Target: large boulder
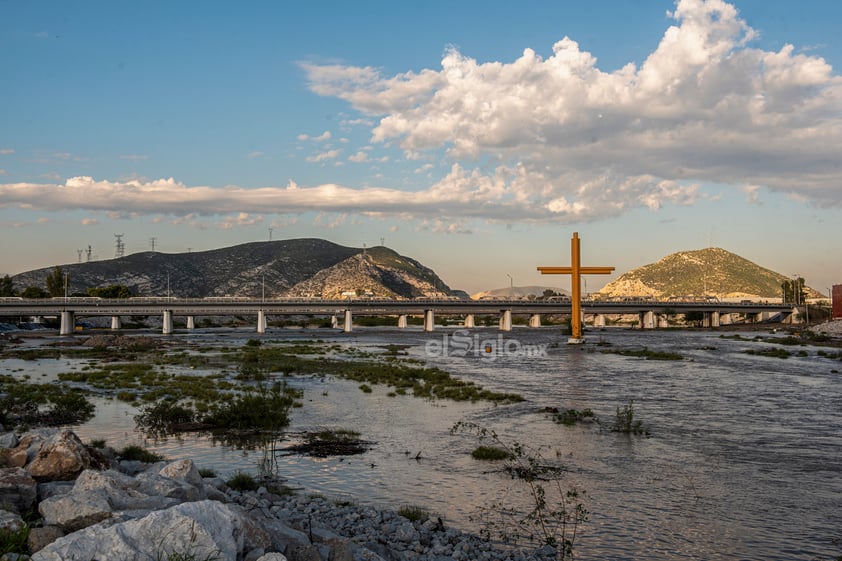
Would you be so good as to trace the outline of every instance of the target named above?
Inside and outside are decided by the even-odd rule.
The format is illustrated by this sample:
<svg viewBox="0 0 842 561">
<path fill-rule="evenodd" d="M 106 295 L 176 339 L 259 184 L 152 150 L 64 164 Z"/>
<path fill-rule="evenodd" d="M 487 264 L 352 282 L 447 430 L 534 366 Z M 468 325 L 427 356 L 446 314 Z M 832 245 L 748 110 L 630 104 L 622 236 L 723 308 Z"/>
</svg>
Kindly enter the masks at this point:
<svg viewBox="0 0 842 561">
<path fill-rule="evenodd" d="M 181 504 L 161 511 L 153 512 L 142 518 L 111 525 L 98 524 L 62 537 L 32 555 L 31 561 L 63 561 L 69 559 L 118 559 L 122 561 L 154 561 L 180 555 L 184 558 L 193 556 L 199 559 L 212 558 L 221 561 L 236 561 L 243 551 L 243 522 L 239 514 L 227 505 L 214 501 L 201 501 Z"/>
<path fill-rule="evenodd" d="M 124 513 L 129 517 L 137 517 L 145 515 L 150 511 L 164 509 L 182 501 L 175 498 L 140 491 L 141 482 L 134 478 L 112 470 L 102 472 L 94 470 L 85 470 L 78 478 L 69 492 L 52 496 L 43 500 L 37 508 L 47 524 L 58 526 L 66 530 L 73 531 L 86 527 L 111 517 L 118 512 Z"/>
<path fill-rule="evenodd" d="M 45 440 L 38 451 L 25 468 L 35 479 L 52 481 L 74 479 L 84 470 L 94 467 L 105 468 L 102 458 L 96 456 L 85 446 L 74 432 L 68 430 L 64 430 L 53 435 Z"/>
<path fill-rule="evenodd" d="M 19 467 L 12 468 L 0 468 L 0 504 L 18 513 L 23 514 L 30 512 L 35 506 L 37 494 L 37 482 L 23 469 Z"/>
</svg>

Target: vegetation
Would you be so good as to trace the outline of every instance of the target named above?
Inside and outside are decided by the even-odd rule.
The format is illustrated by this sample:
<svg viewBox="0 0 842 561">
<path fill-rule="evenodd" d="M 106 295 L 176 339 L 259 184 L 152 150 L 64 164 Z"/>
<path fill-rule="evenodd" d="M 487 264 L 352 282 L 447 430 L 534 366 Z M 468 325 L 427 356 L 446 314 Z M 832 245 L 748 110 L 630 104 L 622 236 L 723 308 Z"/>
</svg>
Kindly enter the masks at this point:
<svg viewBox="0 0 842 561">
<path fill-rule="evenodd" d="M 16 554 L 25 555 L 29 553 L 28 542 L 28 538 L 30 531 L 29 526 L 25 525 L 18 529 L 10 529 L 4 528 L 0 529 L 0 557 L 7 558 L 6 554 Z"/>
<path fill-rule="evenodd" d="M 507 460 L 512 458 L 508 450 L 499 447 L 482 445 L 474 449 L 470 455 L 475 459 L 492 461 Z"/>
<path fill-rule="evenodd" d="M 561 482 L 565 470 L 563 466 L 549 463 L 543 458 L 539 450 L 533 449 L 518 442 L 506 443 L 493 431 L 470 422 L 461 421 L 455 424 L 450 431 L 452 436 L 458 433 L 467 433 L 483 441 L 490 441 L 493 447 L 506 451 L 510 456 L 505 462 L 504 471 L 509 474 L 513 481 L 524 488 L 530 500 L 530 505 L 525 512 L 513 508 L 508 501 L 495 502 L 484 508 L 480 516 L 481 534 L 487 539 L 498 538 L 506 543 L 517 545 L 522 543 L 547 545 L 555 548 L 558 559 L 571 559 L 579 525 L 587 521 L 588 512 L 583 502 L 584 492 L 572 487 L 565 489 Z"/>
<path fill-rule="evenodd" d="M 352 430 L 343 429 L 315 431 L 300 434 L 301 442 L 284 448 L 284 452 L 291 453 L 298 453 L 320 458 L 339 455 L 344 456 L 361 454 L 368 450 L 371 443 L 360 438 L 360 433 Z"/>
<path fill-rule="evenodd" d="M 623 406 L 622 408 L 618 406 L 616 410 L 616 414 L 613 426 L 611 428 L 612 431 L 626 434 L 645 435 L 649 436 L 649 431 L 644 427 L 641 420 L 635 419 L 635 415 L 633 401 L 630 400 L 628 404 Z"/>
<path fill-rule="evenodd" d="M 146 463 L 154 463 L 164 461 L 165 457 L 150 451 L 138 445 L 129 445 L 117 452 L 117 456 L 122 460 L 135 461 Z"/>
<path fill-rule="evenodd" d="M 259 484 L 255 478 L 248 473 L 238 472 L 225 483 L 232 489 L 239 491 L 254 491 L 259 488 Z"/>
<path fill-rule="evenodd" d="M 676 353 L 650 350 L 646 347 L 642 349 L 636 350 L 627 349 L 607 350 L 601 351 L 604 353 L 610 353 L 643 358 L 649 360 L 660 360 L 664 361 L 673 360 L 682 360 L 685 358 L 681 355 Z"/>
<path fill-rule="evenodd" d="M 553 412 L 553 419 L 556 423 L 568 426 L 573 426 L 578 422 L 586 420 L 595 421 L 596 417 L 594 413 L 591 409 L 587 408 L 581 411 L 574 409 L 564 409 L 559 412 Z"/>
<path fill-rule="evenodd" d="M 422 507 L 410 505 L 405 505 L 398 508 L 397 514 L 413 522 L 422 522 L 429 519 L 429 512 Z"/>
<path fill-rule="evenodd" d="M 96 408 L 88 400 L 83 391 L 62 385 L 29 383 L 16 379 L 9 375 L 0 375 L 0 423 L 15 425 L 36 425 L 57 426 L 84 422 L 93 417 Z"/>
<path fill-rule="evenodd" d="M 67 295 L 67 291 L 69 284 L 69 273 L 65 273 L 60 266 L 56 266 L 52 272 L 48 273 L 45 279 L 46 289 L 47 292 L 50 297 L 58 297 Z"/>
<path fill-rule="evenodd" d="M 0 281 L 0 297 L 12 297 L 16 296 L 13 282 L 10 276 L 7 273 Z"/>
<path fill-rule="evenodd" d="M 779 348 L 766 348 L 757 350 L 753 349 L 748 349 L 744 351 L 745 354 L 769 357 L 774 358 L 787 359 L 793 354 L 785 349 Z"/>
<path fill-rule="evenodd" d="M 131 298 L 133 294 L 129 286 L 113 284 L 108 286 L 102 287 L 88 288 L 86 292 L 88 296 L 110 299 L 118 299 Z"/>
</svg>

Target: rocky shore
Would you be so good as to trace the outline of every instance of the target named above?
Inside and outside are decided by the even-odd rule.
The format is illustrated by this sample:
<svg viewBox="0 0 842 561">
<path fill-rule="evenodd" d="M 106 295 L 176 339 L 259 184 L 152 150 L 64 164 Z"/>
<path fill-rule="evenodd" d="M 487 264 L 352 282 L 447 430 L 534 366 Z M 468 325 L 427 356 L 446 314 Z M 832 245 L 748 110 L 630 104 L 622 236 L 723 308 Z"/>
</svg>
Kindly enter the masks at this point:
<svg viewBox="0 0 842 561">
<path fill-rule="evenodd" d="M 552 547 L 529 551 L 502 549 L 478 537 L 447 527 L 439 518 L 412 521 L 396 513 L 315 496 L 276 494 L 263 486 L 254 491 L 238 491 L 218 477 L 202 477 L 191 460 L 146 464 L 136 461 L 117 460 L 109 450 L 100 451 L 83 444 L 73 432 L 41 429 L 19 436 L 12 433 L 0 434 L 0 533 L 28 533 L 27 543 L 30 554 L 5 553 L 0 561 L 113 561 L 170 561 L 174 560 L 219 561 L 438 561 L 454 560 L 499 561 L 551 560 L 557 556 Z"/>
</svg>

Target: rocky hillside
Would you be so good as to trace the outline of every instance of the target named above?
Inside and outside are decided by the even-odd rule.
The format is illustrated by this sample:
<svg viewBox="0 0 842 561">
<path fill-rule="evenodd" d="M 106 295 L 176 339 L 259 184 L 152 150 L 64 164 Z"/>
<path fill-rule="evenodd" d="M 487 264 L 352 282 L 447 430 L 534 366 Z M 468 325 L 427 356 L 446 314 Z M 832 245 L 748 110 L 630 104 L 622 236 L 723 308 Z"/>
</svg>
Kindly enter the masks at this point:
<svg viewBox="0 0 842 561">
<path fill-rule="evenodd" d="M 84 294 L 88 288 L 109 286 L 115 284 L 126 285 L 138 296 L 206 297 L 215 296 L 241 296 L 260 297 L 265 287 L 265 297 L 304 296 L 339 297 L 342 292 L 372 293 L 376 296 L 410 298 L 440 294 L 450 295 L 454 292 L 430 269 L 383 246 L 366 250 L 342 246 L 320 239 L 295 239 L 251 243 L 202 252 L 171 254 L 156 252 L 144 252 L 109 260 L 62 265 L 62 269 L 69 274 L 69 294 Z M 30 286 L 45 287 L 45 278 L 54 268 L 50 267 L 22 273 L 11 278 L 17 290 Z"/>
<path fill-rule="evenodd" d="M 631 270 L 605 286 L 598 293 L 608 297 L 649 296 L 657 298 L 675 296 L 713 296 L 723 299 L 780 298 L 782 294 L 781 284 L 792 278 L 762 267 L 744 258 L 720 248 L 708 248 L 700 250 L 678 252 L 667 256 L 657 262 Z M 807 289 L 812 296 L 815 292 L 811 289 Z"/>
<path fill-rule="evenodd" d="M 471 299 L 478 300 L 485 298 L 500 299 L 506 299 L 510 297 L 517 299 L 529 298 L 531 296 L 542 296 L 545 290 L 550 290 L 560 294 L 569 296 L 569 291 L 557 287 L 539 286 L 515 286 L 513 287 L 506 287 L 487 290 L 471 294 Z"/>
</svg>

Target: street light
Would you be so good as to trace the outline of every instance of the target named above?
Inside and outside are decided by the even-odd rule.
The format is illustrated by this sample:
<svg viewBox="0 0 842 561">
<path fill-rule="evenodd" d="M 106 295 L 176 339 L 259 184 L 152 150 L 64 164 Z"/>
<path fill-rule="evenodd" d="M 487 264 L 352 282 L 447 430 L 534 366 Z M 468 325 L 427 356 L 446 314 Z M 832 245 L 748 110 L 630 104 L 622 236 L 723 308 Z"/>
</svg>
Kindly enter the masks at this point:
<svg viewBox="0 0 842 561">
<path fill-rule="evenodd" d="M 513 279 L 511 275 L 507 273 L 507 276 L 510 280 L 510 286 L 509 299 L 512 300 L 513 298 Z"/>
</svg>

